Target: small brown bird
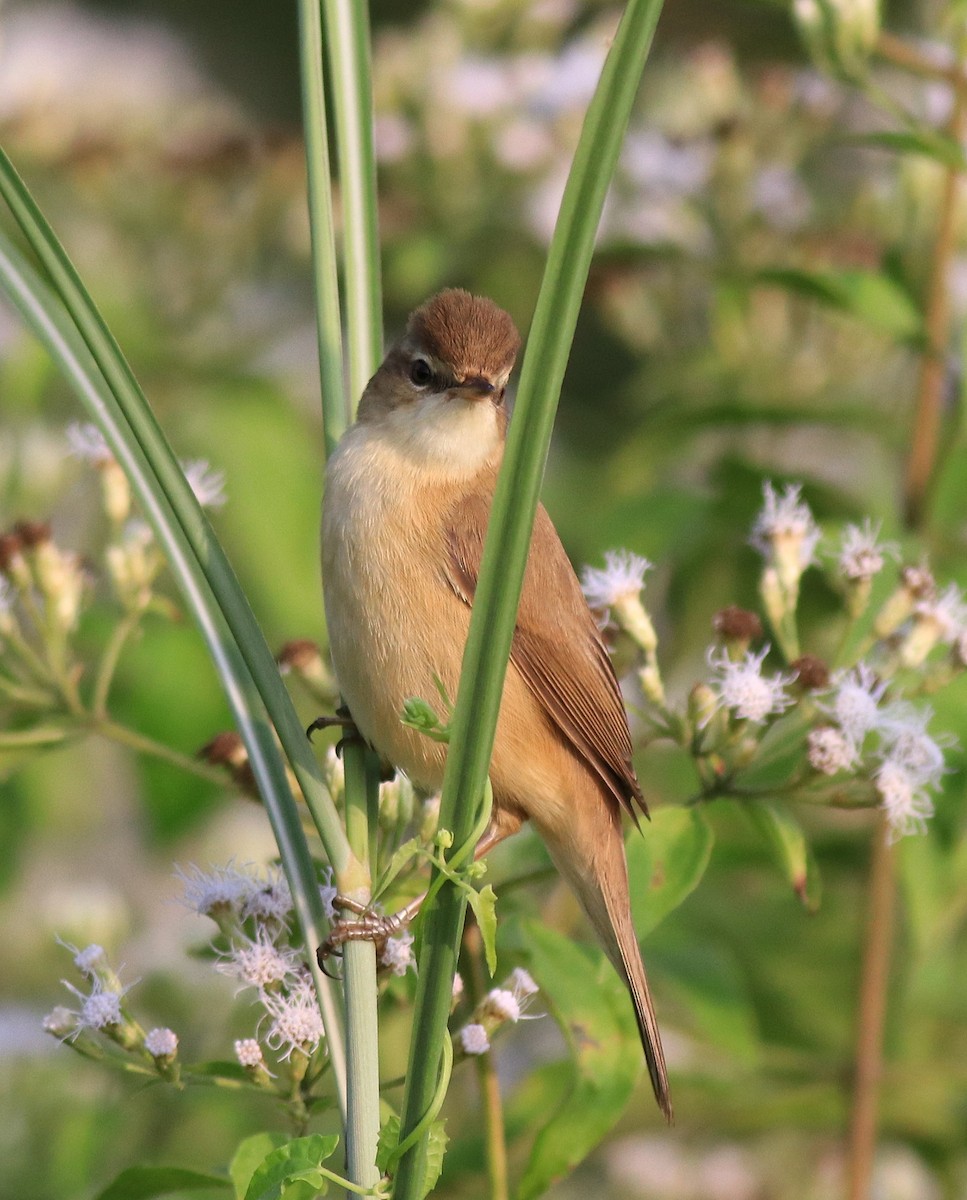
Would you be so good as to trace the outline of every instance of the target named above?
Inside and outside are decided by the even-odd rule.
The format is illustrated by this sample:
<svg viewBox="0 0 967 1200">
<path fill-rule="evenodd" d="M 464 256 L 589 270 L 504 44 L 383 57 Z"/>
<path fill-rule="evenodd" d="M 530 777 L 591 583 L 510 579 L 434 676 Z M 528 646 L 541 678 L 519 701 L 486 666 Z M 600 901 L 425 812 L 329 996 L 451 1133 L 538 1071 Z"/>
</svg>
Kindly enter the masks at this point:
<svg viewBox="0 0 967 1200">
<path fill-rule="evenodd" d="M 403 703 L 409 697 L 436 698 L 436 678 L 452 697 L 456 694 L 486 528 L 506 436 L 505 390 L 521 341 L 511 318 L 491 301 L 456 289 L 440 292 L 411 314 L 405 333 L 365 388 L 355 424 L 346 432 L 329 463 L 323 509 L 322 550 L 325 607 L 336 678 L 357 728 L 378 753 L 428 791 L 440 789 L 447 748 L 400 722 Z M 531 820 L 584 908 L 608 956 L 629 988 L 658 1105 L 670 1121 L 672 1112 L 660 1035 L 631 918 L 621 812 L 647 811 L 632 763 L 628 721 L 610 659 L 549 516 L 538 507 L 490 766 L 494 800 L 493 820 L 480 848 L 489 848 Z"/>
</svg>

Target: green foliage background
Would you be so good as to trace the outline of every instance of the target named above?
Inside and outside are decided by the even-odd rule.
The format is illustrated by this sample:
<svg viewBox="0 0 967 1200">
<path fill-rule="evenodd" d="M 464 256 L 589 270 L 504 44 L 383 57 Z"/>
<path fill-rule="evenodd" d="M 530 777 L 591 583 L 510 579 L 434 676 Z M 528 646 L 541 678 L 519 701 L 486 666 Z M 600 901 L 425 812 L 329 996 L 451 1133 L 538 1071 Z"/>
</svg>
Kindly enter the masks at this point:
<svg viewBox="0 0 967 1200">
<path fill-rule="evenodd" d="M 669 688 L 681 695 L 703 675 L 712 614 L 729 602 L 754 607 L 759 560 L 746 541 L 765 478 L 797 480 L 824 527 L 871 515 L 916 559 L 922 545 L 940 579 L 967 584 L 967 469 L 958 368 L 964 307 L 963 213 L 950 280 L 955 328 L 942 465 L 920 542 L 903 528 L 901 495 L 942 166 L 928 156 L 863 147 L 852 135 L 883 123 L 858 90 L 809 68 L 779 7 L 690 5 L 667 12 L 606 218 L 565 389 L 544 498 L 577 565 L 624 545 L 658 563 L 646 592 Z M 273 646 L 293 637 L 324 638 L 316 557 L 321 460 L 301 142 L 280 76 L 295 22 L 222 41 L 218 27 L 193 32 L 208 64 L 183 85 L 112 93 L 110 63 L 149 79 L 151 33 L 122 5 L 41 22 L 31 6 L 0 13 L 6 55 L 21 53 L 33 19 L 52 61 L 79 61 L 92 86 L 49 94 L 25 85 L 0 109 L 0 133 L 103 309 L 179 453 L 224 468 L 229 502 L 216 518 L 218 531 Z M 231 1037 L 249 1034 L 247 1007 L 181 951 L 207 934 L 172 905 L 171 861 L 224 862 L 272 853 L 261 811 L 222 788 L 99 741 L 83 739 L 44 757 L 0 757 L 0 912 L 7 932 L 2 990 L 0 1192 L 29 1200 L 92 1195 L 131 1162 L 224 1166 L 242 1135 L 279 1124 L 267 1105 L 218 1090 L 180 1094 L 107 1075 L 35 1034 L 67 967 L 51 936 L 102 942 L 141 979 L 137 1004 L 199 1056 L 229 1057 Z M 738 804 L 718 802 L 697 818 L 688 859 L 672 868 L 688 898 L 646 933 L 645 952 L 671 1050 L 679 1127 L 663 1131 L 640 1082 L 615 1063 L 582 1062 L 575 1126 L 605 1084 L 635 1092 L 614 1138 L 553 1195 L 717 1195 L 728 1155 L 768 1197 L 821 1197 L 834 1187 L 846 1114 L 871 823 L 867 814 L 804 814 L 824 889 L 818 912 L 803 909 Z M 614 16 L 607 3 L 377 6 L 375 60 L 387 334 L 434 288 L 455 283 L 492 295 L 526 328 L 540 279 L 553 185 L 578 133 L 589 68 Z M 902 913 L 889 1002 L 882 1169 L 913 1171 L 924 1196 L 963 1194 L 967 1073 L 963 752 L 958 747 L 928 836 L 901 844 Z M 6 316 L 0 326 L 0 523 L 51 516 L 58 541 L 95 558 L 103 525 L 95 474 L 65 457 L 64 426 L 80 414 L 39 348 Z M 154 617 L 124 659 L 111 706 L 133 726 L 191 755 L 229 720 L 195 630 Z M 569 898 L 547 878 L 501 897 L 502 953 L 538 945 L 550 1005 L 579 1008 L 587 961 L 554 930 L 586 934 Z M 521 1176 L 535 1126 L 567 1095 L 556 1032 L 542 1022 L 522 1025 L 501 1048 L 516 1169 Z M 689 763 L 656 744 L 641 752 L 637 767 L 657 820 L 631 854 L 641 894 L 655 882 L 654 846 L 695 788 Z M 450 1104 L 444 1195 L 484 1195 L 474 1081 L 463 1071 Z M 816 573 L 803 598 L 804 644 L 828 654 L 835 595 Z M 881 77 L 888 92 L 931 121 L 944 97 L 896 71 Z M 537 841 L 524 834 L 494 859 L 494 882 L 547 863 Z M 965 739 L 963 682 L 936 697 L 937 725 Z M 401 1069 L 403 1009 L 389 1017 L 384 1074 Z M 926 4 L 897 16 L 938 38 L 944 33 Z M 94 607 L 81 632 L 92 647 L 106 636 L 104 609 Z M 680 1191 L 661 1185 L 659 1162 L 675 1162 Z M 551 81 L 535 102 L 525 81 L 544 72 Z"/>
</svg>

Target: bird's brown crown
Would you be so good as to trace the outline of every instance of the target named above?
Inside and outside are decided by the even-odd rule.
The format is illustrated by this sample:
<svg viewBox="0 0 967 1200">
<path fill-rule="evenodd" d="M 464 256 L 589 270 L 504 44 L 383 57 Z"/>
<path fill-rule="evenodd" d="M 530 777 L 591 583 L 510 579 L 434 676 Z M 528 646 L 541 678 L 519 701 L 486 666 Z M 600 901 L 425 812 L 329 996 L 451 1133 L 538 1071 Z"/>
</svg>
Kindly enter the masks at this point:
<svg viewBox="0 0 967 1200">
<path fill-rule="evenodd" d="M 453 369 L 458 378 L 479 374 L 494 379 L 507 375 L 513 366 L 520 344 L 520 337 L 511 317 L 488 298 L 475 296 L 462 289 L 446 289 L 433 296 L 411 314 L 407 326 L 407 339 Z"/>
</svg>

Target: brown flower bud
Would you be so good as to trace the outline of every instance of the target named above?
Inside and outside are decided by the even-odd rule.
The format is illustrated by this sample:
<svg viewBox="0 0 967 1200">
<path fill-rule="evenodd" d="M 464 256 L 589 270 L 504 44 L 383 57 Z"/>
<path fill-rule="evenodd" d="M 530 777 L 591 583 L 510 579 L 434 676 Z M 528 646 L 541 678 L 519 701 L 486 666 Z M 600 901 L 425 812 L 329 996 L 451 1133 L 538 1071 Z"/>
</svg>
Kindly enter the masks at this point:
<svg viewBox="0 0 967 1200">
<path fill-rule="evenodd" d="M 932 600 L 936 594 L 936 584 L 933 574 L 924 566 L 905 566 L 901 572 L 901 579 L 906 590 L 917 600 Z"/>
<path fill-rule="evenodd" d="M 9 569 L 15 559 L 22 556 L 23 546 L 22 540 L 16 532 L 8 532 L 0 535 L 0 572 L 9 573 Z"/>
<path fill-rule="evenodd" d="M 225 731 L 218 734 L 198 751 L 198 757 L 215 766 L 223 765 L 227 767 L 232 780 L 239 789 L 247 795 L 258 796 L 258 788 L 249 761 L 248 752 L 240 735 L 234 731 Z"/>
<path fill-rule="evenodd" d="M 24 548 L 31 549 L 51 540 L 51 528 L 48 522 L 22 520 L 15 523 L 13 534 L 19 538 Z"/>
<path fill-rule="evenodd" d="M 276 661 L 283 670 L 290 669 L 300 673 L 317 669 L 321 659 L 321 653 L 317 644 L 309 639 L 297 639 L 286 642 L 276 656 Z"/>
<path fill-rule="evenodd" d="M 225 731 L 218 734 L 209 742 L 198 751 L 198 756 L 213 765 L 225 764 L 231 766 L 236 767 L 248 761 L 248 754 L 241 736 L 236 731 Z"/>
<path fill-rule="evenodd" d="M 727 641 L 752 641 L 761 638 L 763 631 L 761 620 L 756 613 L 731 605 L 717 612 L 713 619 L 713 631 Z"/>
<path fill-rule="evenodd" d="M 797 675 L 796 683 L 805 690 L 812 691 L 820 690 L 828 686 L 830 679 L 829 669 L 821 659 L 814 655 L 804 654 L 789 664 Z"/>
</svg>

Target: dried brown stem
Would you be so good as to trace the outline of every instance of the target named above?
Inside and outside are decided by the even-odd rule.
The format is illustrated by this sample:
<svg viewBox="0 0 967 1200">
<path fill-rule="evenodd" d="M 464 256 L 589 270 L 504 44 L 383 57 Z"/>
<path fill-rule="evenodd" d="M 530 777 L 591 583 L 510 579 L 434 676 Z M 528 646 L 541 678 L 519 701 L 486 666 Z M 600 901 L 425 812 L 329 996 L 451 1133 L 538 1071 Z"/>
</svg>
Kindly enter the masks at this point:
<svg viewBox="0 0 967 1200">
<path fill-rule="evenodd" d="M 477 1074 L 484 1108 L 484 1123 L 488 1173 L 490 1188 L 490 1200 L 509 1200 L 508 1164 L 502 1100 L 493 1051 L 488 1051 L 476 1057 Z M 464 934 L 464 947 L 469 965 L 467 984 L 469 998 L 475 1006 L 482 999 L 486 989 L 484 973 L 482 937 L 475 922 L 468 920 Z"/>
<path fill-rule="evenodd" d="M 876 1140 L 878 1091 L 882 1072 L 882 1044 L 893 933 L 896 886 L 894 850 L 888 839 L 889 828 L 885 815 L 880 812 L 874 832 L 868 889 L 868 916 L 862 964 L 848 1162 L 848 1200 L 865 1200 L 869 1197 Z"/>
<path fill-rule="evenodd" d="M 950 261 L 955 248 L 956 214 L 962 171 L 957 166 L 949 166 L 945 172 L 938 216 L 937 234 L 932 257 L 925 316 L 925 351 L 921 359 L 910 454 L 908 459 L 904 487 L 904 500 L 907 523 L 914 528 L 922 524 L 928 494 L 938 455 L 941 420 L 947 369 L 946 360 L 950 323 L 950 296 L 948 282 Z M 960 145 L 967 130 L 967 89 L 957 89 L 948 129 L 949 136 Z"/>
<path fill-rule="evenodd" d="M 890 64 L 918 75 L 947 83 L 954 88 L 963 91 L 967 90 L 967 74 L 959 63 L 939 63 L 917 47 L 898 36 L 885 31 L 880 34 L 876 44 L 876 54 Z"/>
</svg>

